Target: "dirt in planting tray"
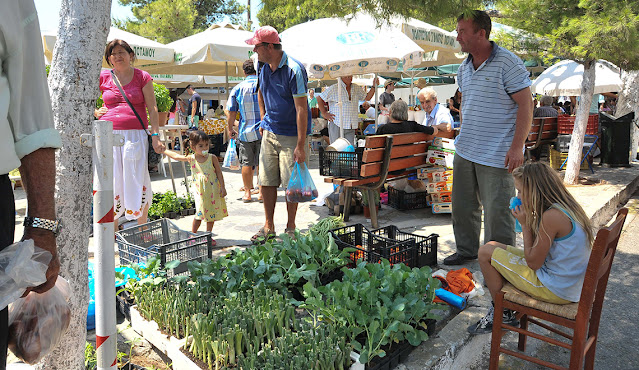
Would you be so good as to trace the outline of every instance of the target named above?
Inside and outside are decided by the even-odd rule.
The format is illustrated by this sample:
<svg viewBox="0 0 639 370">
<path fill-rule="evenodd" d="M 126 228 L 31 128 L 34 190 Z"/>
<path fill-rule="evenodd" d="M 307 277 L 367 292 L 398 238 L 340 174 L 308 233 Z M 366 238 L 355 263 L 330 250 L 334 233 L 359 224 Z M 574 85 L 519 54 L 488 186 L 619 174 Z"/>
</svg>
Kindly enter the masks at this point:
<svg viewBox="0 0 639 370">
<path fill-rule="evenodd" d="M 179 350 L 185 355 L 199 367 L 199 368 L 204 369 L 209 369 L 208 364 L 207 364 L 194 356 L 191 352 L 185 349 L 183 348 L 185 347 L 180 347 Z"/>
<path fill-rule="evenodd" d="M 139 367 L 132 366 L 129 368 L 134 369 L 140 368 L 145 369 L 151 369 L 168 370 L 172 369 L 170 365 L 160 361 L 154 360 L 142 355 L 133 355 L 130 363 Z M 123 369 L 129 369 L 128 364 L 123 367 Z"/>
</svg>

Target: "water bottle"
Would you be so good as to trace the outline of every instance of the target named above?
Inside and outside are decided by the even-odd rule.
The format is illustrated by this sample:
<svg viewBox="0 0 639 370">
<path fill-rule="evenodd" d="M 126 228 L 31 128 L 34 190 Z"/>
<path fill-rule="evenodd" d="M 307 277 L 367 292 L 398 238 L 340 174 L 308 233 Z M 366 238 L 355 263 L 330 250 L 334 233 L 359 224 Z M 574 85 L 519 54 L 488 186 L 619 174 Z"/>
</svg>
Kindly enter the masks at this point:
<svg viewBox="0 0 639 370">
<path fill-rule="evenodd" d="M 522 204 L 521 199 L 520 199 L 517 197 L 512 197 L 510 200 L 510 205 L 509 207 L 511 210 L 516 208 L 517 206 L 521 206 Z M 522 228 L 518 220 L 516 218 L 515 223 L 515 232 L 522 232 Z"/>
</svg>

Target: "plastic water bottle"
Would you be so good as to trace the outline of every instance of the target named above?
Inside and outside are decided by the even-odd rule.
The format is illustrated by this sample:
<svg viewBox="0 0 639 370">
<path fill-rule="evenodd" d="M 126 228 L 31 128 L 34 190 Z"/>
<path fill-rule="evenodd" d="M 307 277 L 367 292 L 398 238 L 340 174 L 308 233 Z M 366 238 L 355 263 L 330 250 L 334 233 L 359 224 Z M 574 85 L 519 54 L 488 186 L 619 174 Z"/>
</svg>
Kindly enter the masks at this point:
<svg viewBox="0 0 639 370">
<path fill-rule="evenodd" d="M 522 204 L 521 199 L 520 199 L 517 197 L 512 197 L 510 200 L 510 205 L 509 207 L 511 210 L 516 208 L 517 206 L 521 206 Z M 518 220 L 516 218 L 515 223 L 515 232 L 522 232 L 522 228 Z"/>
</svg>

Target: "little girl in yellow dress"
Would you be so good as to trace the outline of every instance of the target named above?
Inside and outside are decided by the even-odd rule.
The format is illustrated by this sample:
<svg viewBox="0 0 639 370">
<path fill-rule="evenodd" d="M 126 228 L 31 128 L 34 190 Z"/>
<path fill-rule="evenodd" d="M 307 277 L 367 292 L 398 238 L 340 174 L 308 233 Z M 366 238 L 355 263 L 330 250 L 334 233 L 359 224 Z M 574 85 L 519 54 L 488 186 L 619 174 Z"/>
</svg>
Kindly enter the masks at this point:
<svg viewBox="0 0 639 370">
<path fill-rule="evenodd" d="M 190 133 L 189 137 L 190 147 L 194 153 L 187 156 L 182 155 L 172 151 L 167 150 L 163 153 L 175 160 L 189 162 L 192 174 L 192 184 L 195 189 L 196 195 L 195 199 L 196 207 L 196 212 L 192 226 L 192 232 L 196 233 L 204 219 L 207 224 L 207 231 L 211 232 L 215 221 L 220 220 L 228 215 L 226 203 L 224 198 L 227 194 L 221 168 L 217 157 L 213 154 L 208 153 L 210 142 L 207 134 L 202 131 L 198 130 Z M 216 240 L 212 240 L 213 246 L 216 246 Z"/>
</svg>

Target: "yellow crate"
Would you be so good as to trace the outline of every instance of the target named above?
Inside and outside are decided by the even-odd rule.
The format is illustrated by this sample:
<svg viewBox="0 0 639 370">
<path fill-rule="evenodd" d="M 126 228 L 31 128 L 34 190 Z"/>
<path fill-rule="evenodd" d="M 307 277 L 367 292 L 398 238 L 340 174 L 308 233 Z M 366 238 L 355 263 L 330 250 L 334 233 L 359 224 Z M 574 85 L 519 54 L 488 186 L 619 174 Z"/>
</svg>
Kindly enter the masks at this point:
<svg viewBox="0 0 639 370">
<path fill-rule="evenodd" d="M 568 157 L 568 153 L 562 153 L 552 148 L 549 148 L 550 152 L 549 151 L 550 167 L 554 169 L 558 169 L 566 159 Z M 588 169 L 588 163 L 593 161 L 590 156 L 587 160 L 582 162 L 579 169 Z M 562 169 L 565 169 L 565 165 Z"/>
</svg>

